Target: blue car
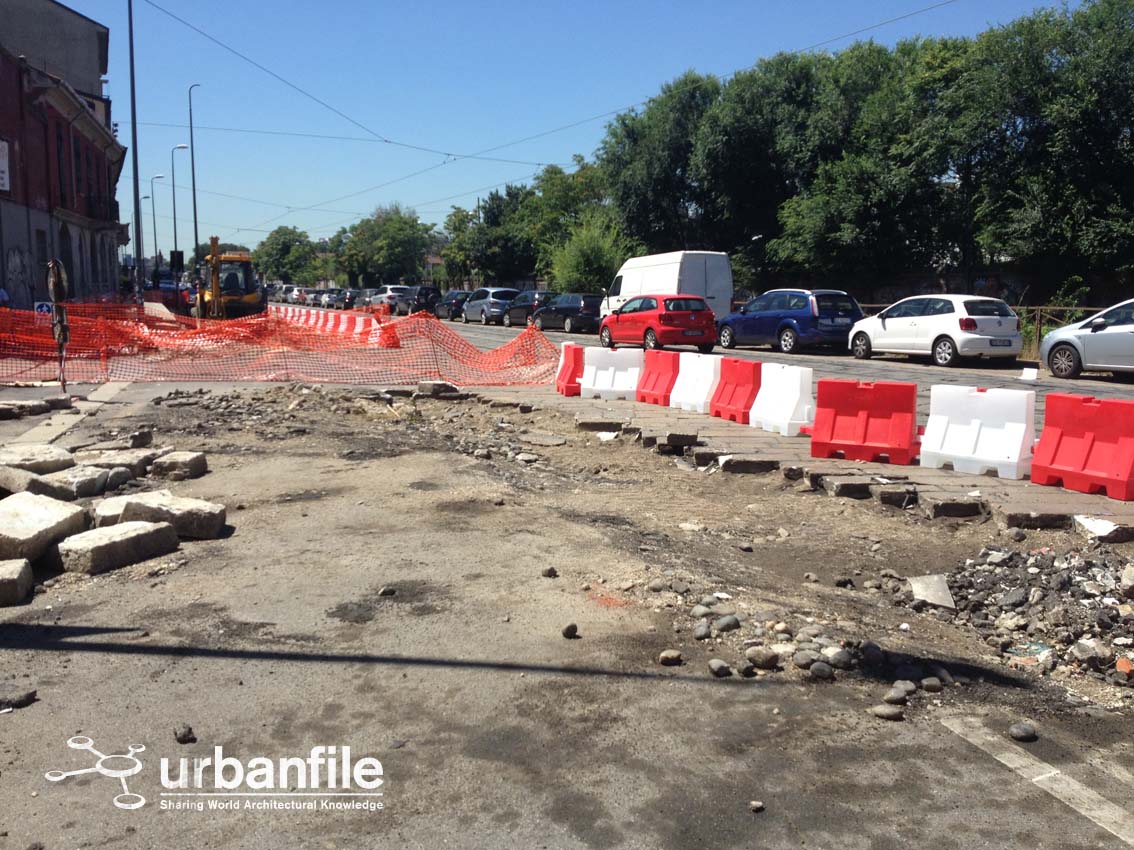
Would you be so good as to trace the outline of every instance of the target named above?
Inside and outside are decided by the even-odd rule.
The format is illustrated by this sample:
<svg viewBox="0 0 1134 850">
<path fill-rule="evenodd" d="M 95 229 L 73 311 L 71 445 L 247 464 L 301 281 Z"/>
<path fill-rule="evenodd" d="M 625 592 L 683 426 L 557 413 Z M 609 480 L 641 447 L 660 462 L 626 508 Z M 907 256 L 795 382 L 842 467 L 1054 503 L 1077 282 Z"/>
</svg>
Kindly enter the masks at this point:
<svg viewBox="0 0 1134 850">
<path fill-rule="evenodd" d="M 849 331 L 853 324 L 864 316 L 862 309 L 854 298 L 841 290 L 779 289 L 766 292 L 752 299 L 735 311 L 718 320 L 718 340 L 722 348 L 731 349 L 738 345 L 770 345 L 784 353 L 795 353 L 802 348 L 828 346 L 846 347 Z"/>
</svg>

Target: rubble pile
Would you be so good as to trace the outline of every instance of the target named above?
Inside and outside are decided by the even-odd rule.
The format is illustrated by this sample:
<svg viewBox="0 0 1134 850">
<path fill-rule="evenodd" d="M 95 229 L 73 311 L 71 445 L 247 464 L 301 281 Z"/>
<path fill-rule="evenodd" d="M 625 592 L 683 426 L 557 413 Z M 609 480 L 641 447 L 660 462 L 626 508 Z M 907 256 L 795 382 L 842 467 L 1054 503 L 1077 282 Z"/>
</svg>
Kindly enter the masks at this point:
<svg viewBox="0 0 1134 850">
<path fill-rule="evenodd" d="M 1026 552 L 987 547 L 946 577 L 956 609 L 936 608 L 937 617 L 975 628 L 987 644 L 1003 654 L 1011 665 L 1045 672 L 1081 673 L 1122 686 L 1134 686 L 1134 564 L 1104 547 L 1087 552 L 1057 553 L 1047 548 Z M 923 611 L 933 607 L 924 599 L 915 598 L 905 583 L 888 580 L 880 588 L 892 592 L 895 603 Z"/>
</svg>

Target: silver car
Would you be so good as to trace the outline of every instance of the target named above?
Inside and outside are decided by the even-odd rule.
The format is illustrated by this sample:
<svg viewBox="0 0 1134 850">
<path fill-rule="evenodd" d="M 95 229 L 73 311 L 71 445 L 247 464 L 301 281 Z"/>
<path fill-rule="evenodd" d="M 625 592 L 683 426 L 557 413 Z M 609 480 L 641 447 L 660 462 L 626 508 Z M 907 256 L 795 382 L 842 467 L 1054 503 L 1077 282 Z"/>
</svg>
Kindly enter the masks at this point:
<svg viewBox="0 0 1134 850">
<path fill-rule="evenodd" d="M 505 311 L 510 302 L 519 295 L 519 291 L 513 288 L 497 287 L 486 287 L 475 290 L 469 297 L 464 306 L 462 313 L 462 320 L 465 324 L 471 321 L 479 321 L 483 324 L 502 324 Z"/>
<path fill-rule="evenodd" d="M 1075 378 L 1083 371 L 1108 371 L 1115 372 L 1134 371 L 1134 298 L 1109 308 L 1084 320 L 1060 328 L 1045 335 L 1040 347 L 1040 360 L 1057 378 Z"/>
</svg>

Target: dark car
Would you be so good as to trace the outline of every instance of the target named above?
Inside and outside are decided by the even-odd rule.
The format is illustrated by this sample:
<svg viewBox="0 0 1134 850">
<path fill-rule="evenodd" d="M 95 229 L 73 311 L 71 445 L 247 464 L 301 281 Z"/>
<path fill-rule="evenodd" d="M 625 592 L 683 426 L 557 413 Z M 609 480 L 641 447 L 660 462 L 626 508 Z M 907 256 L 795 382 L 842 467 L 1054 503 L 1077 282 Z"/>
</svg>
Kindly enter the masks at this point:
<svg viewBox="0 0 1134 850">
<path fill-rule="evenodd" d="M 547 305 L 538 309 L 533 315 L 533 323 L 540 331 L 561 328 L 567 333 L 580 332 L 590 332 L 597 329 L 600 319 L 600 309 L 603 298 L 601 294 L 566 293 L 558 296 Z"/>
<path fill-rule="evenodd" d="M 434 314 L 439 318 L 444 318 L 454 322 L 461 317 L 464 304 L 472 293 L 462 290 L 449 290 L 434 307 Z"/>
<path fill-rule="evenodd" d="M 503 324 L 508 327 L 517 324 L 524 325 L 530 322 L 535 311 L 551 302 L 556 296 L 556 292 L 537 290 L 522 291 L 510 302 L 503 314 Z"/>
<path fill-rule="evenodd" d="M 409 286 L 403 291 L 398 293 L 392 311 L 396 315 L 406 315 L 423 310 L 431 311 L 441 298 L 440 290 L 433 286 L 425 285 Z"/>
<path fill-rule="evenodd" d="M 729 349 L 739 345 L 770 345 L 785 353 L 794 353 L 805 347 L 836 346 L 845 348 L 850 328 L 865 315 L 855 299 L 842 290 L 823 290 L 783 289 L 769 291 L 752 299 L 738 309 L 718 321 L 718 338 L 722 348 Z"/>
<path fill-rule="evenodd" d="M 332 306 L 336 309 L 350 310 L 359 305 L 361 291 L 356 289 L 341 290 L 335 297 Z"/>
</svg>

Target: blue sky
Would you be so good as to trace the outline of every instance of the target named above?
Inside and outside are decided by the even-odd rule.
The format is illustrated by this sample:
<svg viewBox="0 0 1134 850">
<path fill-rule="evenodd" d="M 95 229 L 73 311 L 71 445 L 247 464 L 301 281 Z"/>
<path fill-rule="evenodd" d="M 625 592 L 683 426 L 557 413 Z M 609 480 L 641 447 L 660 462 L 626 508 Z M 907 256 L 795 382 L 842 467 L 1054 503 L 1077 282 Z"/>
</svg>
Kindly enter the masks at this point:
<svg viewBox="0 0 1134 850">
<path fill-rule="evenodd" d="M 296 0 L 153 0 L 386 138 L 458 154 L 473 153 L 640 102 L 687 68 L 723 76 L 778 51 L 800 49 L 931 5 L 932 0 L 799 0 L 795 2 L 600 2 L 388 2 L 384 0 L 327 0 L 318 4 Z M 533 164 L 459 160 L 379 142 L 369 133 L 228 52 L 142 0 L 135 0 L 140 169 L 146 195 L 152 174 L 165 174 L 156 191 L 158 242 L 164 253 L 172 246 L 170 148 L 188 140 L 188 130 L 159 124 L 187 125 L 187 87 L 200 82 L 194 93 L 200 234 L 255 245 L 273 226 L 300 226 L 317 239 L 394 200 L 415 207 L 425 221 L 441 222 L 451 205 L 471 206 L 495 184 L 524 181 L 540 168 Z M 915 35 L 971 35 L 1046 5 L 1022 0 L 958 0 L 952 3 L 823 47 L 833 51 L 863 37 L 887 44 Z M 70 0 L 70 6 L 110 27 L 109 91 L 121 141 L 130 144 L 126 0 Z M 604 118 L 488 154 L 529 163 L 570 163 L 573 153 L 591 156 L 603 134 Z M 176 152 L 179 246 L 191 245 L 192 227 L 188 152 Z M 210 126 L 344 136 L 350 140 L 302 138 L 209 130 Z M 132 214 L 130 158 L 118 187 L 124 220 Z M 153 249 L 149 201 L 144 201 L 147 253 Z"/>
</svg>

